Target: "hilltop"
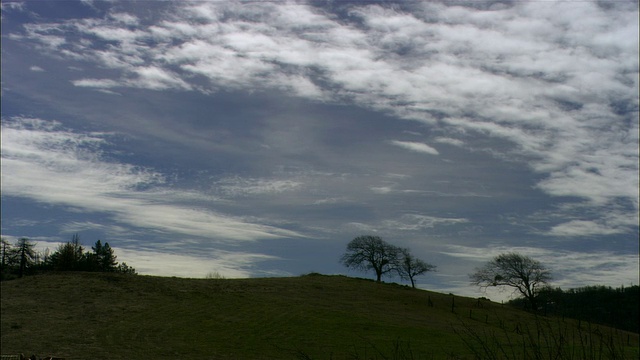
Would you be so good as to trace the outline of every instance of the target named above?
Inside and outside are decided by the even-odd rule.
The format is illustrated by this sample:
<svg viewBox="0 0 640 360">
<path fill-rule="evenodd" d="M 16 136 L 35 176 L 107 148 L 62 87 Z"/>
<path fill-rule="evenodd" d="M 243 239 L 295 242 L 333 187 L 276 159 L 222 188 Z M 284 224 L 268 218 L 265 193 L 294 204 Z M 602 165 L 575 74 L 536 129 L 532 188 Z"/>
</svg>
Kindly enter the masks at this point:
<svg viewBox="0 0 640 360">
<path fill-rule="evenodd" d="M 403 285 L 379 283 L 363 279 L 313 274 L 298 277 L 235 279 L 191 279 L 100 273 L 50 273 L 1 283 L 1 342 L 3 354 L 23 354 L 53 355 L 72 359 L 193 358 L 220 359 L 294 359 L 299 358 L 328 359 L 374 358 L 469 359 L 481 354 L 483 342 L 497 349 L 511 341 L 510 354 L 516 354 L 528 345 L 514 345 L 529 338 L 535 329 L 544 329 L 546 341 L 551 342 L 556 333 L 577 334 L 591 339 L 607 337 L 619 352 L 638 357 L 638 334 L 589 325 L 568 319 L 538 318 L 529 313 L 483 299 L 468 298 L 415 289 Z M 571 337 L 566 337 L 564 347 L 570 347 L 580 359 L 580 345 L 573 346 Z"/>
</svg>

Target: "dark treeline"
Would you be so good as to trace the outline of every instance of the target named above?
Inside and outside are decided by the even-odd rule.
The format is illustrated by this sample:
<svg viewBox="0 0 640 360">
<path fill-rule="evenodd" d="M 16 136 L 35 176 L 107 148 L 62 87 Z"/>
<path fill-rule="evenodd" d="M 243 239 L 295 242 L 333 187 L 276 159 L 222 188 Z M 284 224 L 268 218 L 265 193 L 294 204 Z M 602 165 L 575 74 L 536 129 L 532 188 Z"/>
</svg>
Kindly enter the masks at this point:
<svg viewBox="0 0 640 360">
<path fill-rule="evenodd" d="M 92 246 L 90 251 L 85 249 L 81 244 L 78 234 L 74 234 L 70 242 L 62 244 L 51 254 L 48 248 L 42 253 L 35 250 L 35 244 L 27 238 L 20 238 L 14 245 L 2 238 L 1 250 L 1 257 L 0 280 L 7 280 L 49 271 L 77 271 L 100 272 L 109 272 L 129 274 L 136 274 L 135 269 L 123 262 L 118 264 L 116 255 L 108 243 L 102 243 L 100 239 Z"/>
<path fill-rule="evenodd" d="M 544 288 L 539 291 L 538 298 L 541 312 L 547 315 L 564 316 L 594 323 L 606 325 L 621 329 L 638 333 L 640 330 L 639 309 L 638 305 L 640 300 L 640 286 L 614 288 L 605 286 L 588 286 L 564 291 L 559 288 Z M 525 299 L 520 298 L 508 302 L 512 305 L 521 307 L 525 305 Z"/>
</svg>

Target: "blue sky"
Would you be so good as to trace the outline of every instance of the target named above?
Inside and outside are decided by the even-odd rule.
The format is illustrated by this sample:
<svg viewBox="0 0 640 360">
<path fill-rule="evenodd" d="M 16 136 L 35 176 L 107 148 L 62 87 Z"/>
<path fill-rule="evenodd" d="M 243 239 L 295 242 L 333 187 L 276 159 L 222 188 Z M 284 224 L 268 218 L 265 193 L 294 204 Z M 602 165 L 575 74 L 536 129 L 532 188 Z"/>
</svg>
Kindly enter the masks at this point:
<svg viewBox="0 0 640 360">
<path fill-rule="evenodd" d="M 474 296 L 485 295 L 469 284 L 468 274 L 501 251 L 517 251 L 540 260 L 555 273 L 554 285 L 566 288 L 594 284 L 621 285 L 638 284 L 638 2 L 241 2 L 3 1 L 2 6 L 2 237 L 12 240 L 25 235 L 51 251 L 76 232 L 87 247 L 98 239 L 111 243 L 119 257 L 143 274 L 200 277 L 214 271 L 228 277 L 287 276 L 311 272 L 371 276 L 345 269 L 338 261 L 349 240 L 368 233 L 407 248 L 439 270 L 418 280 L 421 288 Z M 489 292 L 493 299 L 507 298 L 511 293 Z"/>
</svg>

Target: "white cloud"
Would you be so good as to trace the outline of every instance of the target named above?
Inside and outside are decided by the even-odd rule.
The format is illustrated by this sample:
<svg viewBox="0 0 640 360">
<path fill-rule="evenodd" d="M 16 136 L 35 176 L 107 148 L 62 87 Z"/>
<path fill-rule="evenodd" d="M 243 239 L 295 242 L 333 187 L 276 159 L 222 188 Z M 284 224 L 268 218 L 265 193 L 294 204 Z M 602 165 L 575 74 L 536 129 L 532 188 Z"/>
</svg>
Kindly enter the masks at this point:
<svg viewBox="0 0 640 360">
<path fill-rule="evenodd" d="M 71 81 L 75 86 L 84 87 L 89 87 L 105 89 L 111 88 L 115 87 L 120 86 L 119 82 L 109 79 L 82 79 L 78 80 Z"/>
<path fill-rule="evenodd" d="M 253 253 L 217 251 L 202 252 L 198 255 L 185 253 L 178 254 L 152 250 L 134 249 L 119 247 L 113 247 L 119 262 L 126 262 L 129 266 L 133 266 L 140 275 L 173 276 L 192 278 L 204 278 L 208 273 L 216 272 L 227 278 L 245 278 L 258 275 L 265 275 L 265 273 L 256 273 L 255 264 L 266 260 L 277 260 L 278 258 L 273 256 Z"/>
<path fill-rule="evenodd" d="M 447 144 L 455 146 L 462 147 L 464 144 L 465 143 L 461 140 L 452 138 L 444 137 L 439 137 L 433 140 L 437 141 L 435 142 Z"/>
<path fill-rule="evenodd" d="M 345 224 L 344 223 L 344 228 L 351 231 L 373 233 L 377 233 L 378 231 L 375 226 L 358 222 L 350 222 Z"/>
<path fill-rule="evenodd" d="M 128 83 L 136 87 L 138 87 L 156 90 L 161 90 L 173 88 L 188 90 L 192 87 L 175 74 L 160 68 L 151 66 L 145 67 L 138 67 L 133 70 L 137 75 L 137 78 L 128 80 Z"/>
<path fill-rule="evenodd" d="M 92 221 L 70 221 L 72 222 L 65 223 L 60 226 L 60 232 L 70 234 L 80 233 L 84 231 L 91 230 L 98 230 L 103 232 L 111 236 L 128 236 L 132 235 L 133 231 L 129 228 L 121 226 L 115 225 L 106 225 L 101 223 L 97 223 Z"/>
<path fill-rule="evenodd" d="M 430 154 L 433 155 L 439 155 L 439 152 L 434 148 L 426 144 L 418 142 L 403 141 L 394 140 L 389 143 L 415 152 Z"/>
<path fill-rule="evenodd" d="M 637 44 L 628 33 L 637 27 L 637 11 L 599 10 L 594 3 L 582 3 L 578 6 L 552 4 L 548 7 L 527 3 L 490 11 L 428 3 L 412 14 L 375 5 L 353 7 L 351 14 L 363 19 L 365 26 L 360 28 L 336 21 L 321 11 L 308 6 L 280 4 L 198 3 L 176 10 L 175 15 L 145 29 L 121 28 L 140 22 L 134 15 L 114 12 L 109 18 L 61 25 L 45 24 L 27 26 L 27 35 L 57 50 L 68 42 L 63 36 L 53 43 L 48 39 L 55 31 L 70 29 L 119 42 L 108 50 L 92 49 L 90 44 L 64 49 L 86 59 L 91 58 L 105 66 L 125 71 L 121 80 L 84 79 L 75 81 L 76 85 L 106 89 L 120 85 L 160 90 L 171 88 L 213 90 L 224 88 L 278 88 L 299 96 L 317 99 L 350 99 L 362 105 L 393 112 L 404 118 L 433 122 L 429 110 L 447 115 L 441 120 L 451 128 L 475 131 L 509 140 L 518 145 L 519 151 L 533 159 L 532 168 L 550 176 L 539 184 L 540 189 L 557 196 L 577 196 L 602 203 L 618 196 L 632 196 L 638 184 L 627 181 L 637 168 L 637 154 L 625 155 L 613 150 L 605 141 L 620 130 L 614 128 L 608 131 L 599 124 L 603 119 L 619 117 L 607 109 L 612 96 L 637 104 L 637 77 L 624 75 L 637 73 Z M 610 159 L 630 160 L 612 163 L 619 174 L 603 173 L 600 179 L 571 169 L 577 157 L 584 164 L 595 151 Z M 437 150 L 424 143 L 393 141 L 394 145 L 429 154 L 437 154 Z M 210 80 L 210 89 L 191 85 L 188 73 L 202 75 Z M 637 127 L 632 125 L 621 145 L 627 148 L 637 145 Z M 460 141 L 442 136 L 437 142 L 461 146 Z M 575 104 L 576 110 L 568 112 L 559 104 Z M 159 44 L 150 48 L 144 39 L 154 39 Z M 186 71 L 186 75 L 175 72 L 175 65 Z M 323 79 L 325 85 L 319 86 L 317 76 Z M 606 186 L 613 178 L 617 186 Z M 300 19 L 314 19 L 311 24 Z M 188 21 L 193 16 L 200 22 Z"/>
<path fill-rule="evenodd" d="M 419 231 L 432 228 L 436 226 L 445 225 L 452 225 L 456 224 L 467 223 L 469 219 L 457 218 L 448 218 L 438 217 L 416 214 L 405 214 L 396 220 L 385 220 L 380 224 L 387 229 L 391 230 L 408 231 Z"/>
<path fill-rule="evenodd" d="M 218 181 L 213 185 L 215 189 L 226 196 L 232 196 L 230 197 L 241 196 L 271 194 L 277 194 L 296 190 L 303 186 L 301 182 L 293 180 L 279 180 L 248 178 L 244 178 L 236 176 L 236 177 L 225 178 Z"/>
<path fill-rule="evenodd" d="M 313 202 L 313 206 L 314 205 L 337 204 L 350 202 L 348 201 L 350 200 L 344 197 L 332 197 L 328 198 L 324 198 L 317 200 Z"/>
<path fill-rule="evenodd" d="M 42 68 L 38 66 L 31 66 L 30 69 L 31 71 L 36 72 L 43 72 L 46 71 Z"/>
<path fill-rule="evenodd" d="M 378 186 L 374 187 L 370 187 L 370 190 L 375 193 L 378 194 L 388 194 L 393 192 L 394 190 L 392 187 L 388 186 Z"/>
<path fill-rule="evenodd" d="M 99 147 L 107 141 L 98 134 L 86 135 L 66 131 L 57 124 L 36 119 L 2 119 L 2 173 L 3 195 L 29 198 L 39 202 L 66 206 L 92 212 L 103 212 L 108 214 L 116 221 L 139 228 L 214 239 L 221 242 L 250 241 L 267 238 L 296 237 L 301 234 L 267 225 L 250 223 L 236 217 L 229 216 L 204 208 L 187 207 L 175 201 L 184 197 L 179 190 L 172 191 L 172 196 L 168 196 L 162 186 L 164 176 L 149 169 L 103 160 Z M 155 188 L 165 195 L 157 196 Z M 140 188 L 149 188 L 149 190 L 136 190 Z"/>
<path fill-rule="evenodd" d="M 138 25 L 140 21 L 139 18 L 133 15 L 126 13 L 113 13 L 108 16 L 116 21 L 128 26 L 133 26 Z"/>
<path fill-rule="evenodd" d="M 12 10 L 23 11 L 25 7 L 25 3 L 23 2 L 13 2 L 5 1 L 0 4 L 2 12 Z"/>
<path fill-rule="evenodd" d="M 563 223 L 552 227 L 548 234 L 552 236 L 588 236 L 609 235 L 625 233 L 627 229 L 621 228 L 614 228 L 594 221 L 578 220 L 573 220 L 566 223 Z"/>
<path fill-rule="evenodd" d="M 67 55 L 93 60 L 107 67 L 124 70 L 120 80 L 77 79 L 74 84 L 105 89 L 118 85 L 156 89 L 200 89 L 208 91 L 224 88 L 278 88 L 299 96 L 317 99 L 351 99 L 362 105 L 393 112 L 404 118 L 433 122 L 427 110 L 435 110 L 445 115 L 444 124 L 508 139 L 518 145 L 522 152 L 536 160 L 530 164 L 536 171 L 549 172 L 549 180 L 541 183 L 540 188 L 554 195 L 609 199 L 616 194 L 602 194 L 587 178 L 563 171 L 580 155 L 600 151 L 606 157 L 618 158 L 621 154 L 609 151 L 603 140 L 619 131 L 615 127 L 606 133 L 597 122 L 618 116 L 607 110 L 612 96 L 637 104 L 637 55 L 638 45 L 629 34 L 637 29 L 637 13 L 626 9 L 599 10 L 593 2 L 575 5 L 523 3 L 502 9 L 487 11 L 435 3 L 420 4 L 412 14 L 375 5 L 355 6 L 349 13 L 364 20 L 364 28 L 337 21 L 322 11 L 306 5 L 225 3 L 188 4 L 177 8 L 173 16 L 146 28 L 132 29 L 140 20 L 134 15 L 118 12 L 106 18 L 56 24 L 27 24 L 27 35 L 43 45 L 60 51 L 67 42 L 66 37 L 52 34 L 74 31 L 119 42 L 107 50 L 77 43 L 64 49 Z M 437 154 L 437 150 L 427 144 L 395 141 L 395 145 L 430 154 Z M 191 85 L 188 73 L 203 75 L 211 81 L 211 89 Z M 555 100 L 561 98 L 583 107 L 571 113 L 564 111 Z M 636 144 L 637 126 L 632 127 L 624 146 Z M 628 193 L 638 185 L 622 181 L 617 188 Z M 146 39 L 154 39 L 157 45 L 148 47 Z M 188 72 L 182 75 L 174 71 L 176 66 Z M 316 76 L 321 76 L 325 85 L 319 86 Z M 314 19 L 311 24 L 300 19 Z"/>
</svg>

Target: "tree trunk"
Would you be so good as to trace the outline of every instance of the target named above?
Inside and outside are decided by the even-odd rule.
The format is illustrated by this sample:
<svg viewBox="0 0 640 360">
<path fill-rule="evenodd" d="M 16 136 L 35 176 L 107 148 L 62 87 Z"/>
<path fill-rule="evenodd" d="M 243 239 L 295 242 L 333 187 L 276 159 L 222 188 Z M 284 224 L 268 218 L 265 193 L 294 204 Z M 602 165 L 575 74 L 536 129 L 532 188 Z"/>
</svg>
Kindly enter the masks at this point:
<svg viewBox="0 0 640 360">
<path fill-rule="evenodd" d="M 21 249 L 21 253 L 19 269 L 19 278 L 21 278 L 23 277 L 26 266 L 26 252 L 25 245 L 23 245 Z"/>
<path fill-rule="evenodd" d="M 531 295 L 529 298 L 529 302 L 531 306 L 532 310 L 532 312 L 536 312 L 538 311 L 537 306 L 537 301 L 534 295 Z"/>
</svg>

